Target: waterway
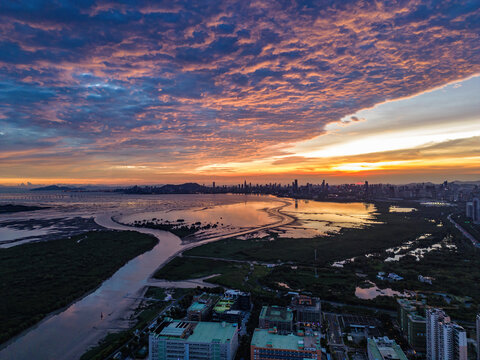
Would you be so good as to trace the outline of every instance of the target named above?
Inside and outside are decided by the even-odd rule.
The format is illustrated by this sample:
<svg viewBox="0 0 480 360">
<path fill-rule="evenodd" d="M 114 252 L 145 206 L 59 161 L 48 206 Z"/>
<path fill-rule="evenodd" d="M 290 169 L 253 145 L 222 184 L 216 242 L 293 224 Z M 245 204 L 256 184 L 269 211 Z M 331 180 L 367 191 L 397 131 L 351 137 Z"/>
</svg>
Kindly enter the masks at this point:
<svg viewBox="0 0 480 360">
<path fill-rule="evenodd" d="M 328 223 L 332 224 L 344 214 L 339 226 L 357 226 L 368 223 L 374 210 L 358 203 L 354 205 L 355 210 L 352 217 L 352 204 L 347 208 L 343 204 L 325 203 L 302 203 L 296 206 L 291 199 L 279 199 L 271 196 L 239 195 L 177 195 L 139 196 L 112 194 L 14 194 L 0 195 L 0 203 L 34 204 L 50 206 L 50 209 L 32 212 L 11 214 L 0 219 L 0 239 L 7 231 L 2 232 L 2 221 L 27 222 L 32 219 L 45 221 L 51 226 L 52 219 L 77 218 L 93 218 L 98 226 L 119 230 L 134 230 L 156 236 L 160 241 L 152 250 L 132 259 L 94 291 L 65 308 L 49 316 L 35 326 L 3 345 L 0 351 L 0 359 L 17 360 L 29 359 L 44 360 L 78 359 L 89 347 L 93 346 L 109 332 L 117 331 L 128 327 L 130 316 L 138 303 L 136 299 L 143 293 L 145 286 L 152 284 L 150 276 L 160 266 L 180 252 L 193 246 L 234 236 L 246 236 L 259 231 L 270 231 L 277 228 L 293 231 L 289 226 L 302 224 L 300 217 L 304 216 L 306 221 L 323 223 L 323 217 L 328 217 Z M 183 219 L 189 222 L 200 221 L 223 222 L 223 226 L 218 227 L 196 242 L 184 243 L 172 233 L 146 228 L 136 228 L 118 223 L 143 219 L 149 217 Z M 18 239 L 20 243 L 32 240 L 32 233 L 27 240 Z M 20 235 L 28 235 L 28 225 Z M 36 235 L 40 236 L 36 241 L 43 239 L 35 226 Z M 8 240 L 15 236 L 8 229 Z M 320 216 L 322 204 L 327 210 Z M 296 214 L 301 205 L 302 213 Z M 304 215 L 310 211 L 311 217 Z"/>
</svg>

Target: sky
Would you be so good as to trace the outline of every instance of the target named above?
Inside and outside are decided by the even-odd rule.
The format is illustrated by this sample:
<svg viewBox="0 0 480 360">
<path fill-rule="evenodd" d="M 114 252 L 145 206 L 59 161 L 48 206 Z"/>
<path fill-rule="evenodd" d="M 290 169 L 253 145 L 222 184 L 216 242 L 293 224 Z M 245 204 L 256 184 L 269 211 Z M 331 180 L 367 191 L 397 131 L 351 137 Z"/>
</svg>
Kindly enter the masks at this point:
<svg viewBox="0 0 480 360">
<path fill-rule="evenodd" d="M 320 182 L 325 178 L 331 184 L 360 181 L 402 183 L 425 181 L 480 180 L 480 2 L 474 1 L 326 1 L 230 1 L 30 1 L 0 1 L 0 185 L 13 185 L 28 181 L 37 184 L 156 184 L 195 181 L 202 183 L 273 182 Z"/>
</svg>

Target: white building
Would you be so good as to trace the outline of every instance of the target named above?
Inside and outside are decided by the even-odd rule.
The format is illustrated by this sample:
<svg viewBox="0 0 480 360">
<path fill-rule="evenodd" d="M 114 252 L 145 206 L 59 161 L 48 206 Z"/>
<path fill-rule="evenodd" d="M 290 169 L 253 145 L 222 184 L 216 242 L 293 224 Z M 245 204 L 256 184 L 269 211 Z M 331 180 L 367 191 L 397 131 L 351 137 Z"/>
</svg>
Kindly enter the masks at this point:
<svg viewBox="0 0 480 360">
<path fill-rule="evenodd" d="M 478 198 L 474 198 L 471 202 L 467 202 L 466 205 L 466 216 L 467 218 L 471 218 L 475 224 L 480 224 L 480 199 Z"/>
<path fill-rule="evenodd" d="M 479 313 L 476 317 L 476 336 L 477 354 L 477 360 L 480 360 L 480 315 Z"/>
<path fill-rule="evenodd" d="M 467 342 L 465 330 L 460 326 L 450 321 L 452 320 L 440 309 L 427 309 L 426 314 L 426 332 L 427 360 L 467 360 Z"/>
<path fill-rule="evenodd" d="M 179 359 L 198 360 L 234 360 L 238 345 L 238 329 L 236 324 L 223 323 L 217 322 L 197 322 L 170 320 L 162 323 L 153 331 L 149 334 L 149 360 L 175 360 Z"/>
</svg>

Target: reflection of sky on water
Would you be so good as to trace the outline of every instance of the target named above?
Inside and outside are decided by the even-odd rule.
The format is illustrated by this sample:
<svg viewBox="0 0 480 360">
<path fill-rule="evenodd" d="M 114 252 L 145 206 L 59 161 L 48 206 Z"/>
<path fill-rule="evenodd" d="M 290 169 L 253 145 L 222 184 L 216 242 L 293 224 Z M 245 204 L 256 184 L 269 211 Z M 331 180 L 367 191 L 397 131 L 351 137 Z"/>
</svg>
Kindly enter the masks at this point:
<svg viewBox="0 0 480 360">
<path fill-rule="evenodd" d="M 389 212 L 398 213 L 408 213 L 414 211 L 418 210 L 417 209 L 412 207 L 401 207 L 394 205 L 393 205 L 389 207 Z"/>
<path fill-rule="evenodd" d="M 409 297 L 410 295 L 405 292 L 403 293 L 394 290 L 390 288 L 382 289 L 378 288 L 373 282 L 367 281 L 371 287 L 367 288 L 356 287 L 355 292 L 355 297 L 365 300 L 370 300 L 375 298 L 379 296 L 387 296 L 391 297 L 395 296 L 404 297 Z"/>
<path fill-rule="evenodd" d="M 312 237 L 323 235 L 330 232 L 336 232 L 344 228 L 358 228 L 368 224 L 374 223 L 374 214 L 376 210 L 374 204 L 364 203 L 350 203 L 322 202 L 307 200 L 296 200 L 283 211 L 294 216 L 300 220 L 293 225 L 286 226 L 279 229 L 280 236 L 297 238 Z"/>
<path fill-rule="evenodd" d="M 195 235 L 217 234 L 226 231 L 240 230 L 246 228 L 257 227 L 278 221 L 279 219 L 270 215 L 266 212 L 261 210 L 275 206 L 271 201 L 249 201 L 234 204 L 230 204 L 207 207 L 188 209 L 140 213 L 117 217 L 117 220 L 123 223 L 131 224 L 135 221 L 150 220 L 156 218 L 161 224 L 167 221 L 175 222 L 179 219 L 183 219 L 185 224 L 190 225 L 196 222 L 201 222 L 202 226 L 209 224 L 217 224 L 218 228 L 203 230 Z"/>
</svg>

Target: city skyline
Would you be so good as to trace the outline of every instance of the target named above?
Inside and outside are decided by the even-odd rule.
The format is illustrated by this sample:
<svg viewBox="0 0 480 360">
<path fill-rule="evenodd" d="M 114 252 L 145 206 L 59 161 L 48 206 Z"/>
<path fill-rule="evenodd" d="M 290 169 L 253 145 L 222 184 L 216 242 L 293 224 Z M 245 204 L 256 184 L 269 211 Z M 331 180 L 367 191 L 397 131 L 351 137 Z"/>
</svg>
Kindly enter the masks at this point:
<svg viewBox="0 0 480 360">
<path fill-rule="evenodd" d="M 480 59 L 480 7 L 474 2 L 397 1 L 392 3 L 338 2 L 261 2 L 222 1 L 199 5 L 184 1 L 161 3 L 142 2 L 90 3 L 6 3 L 0 5 L 0 174 L 0 185 L 37 184 L 64 184 L 137 185 L 195 182 L 225 184 L 282 182 L 320 183 L 324 178 L 331 184 L 364 182 L 402 184 L 415 182 L 480 181 Z"/>
</svg>

